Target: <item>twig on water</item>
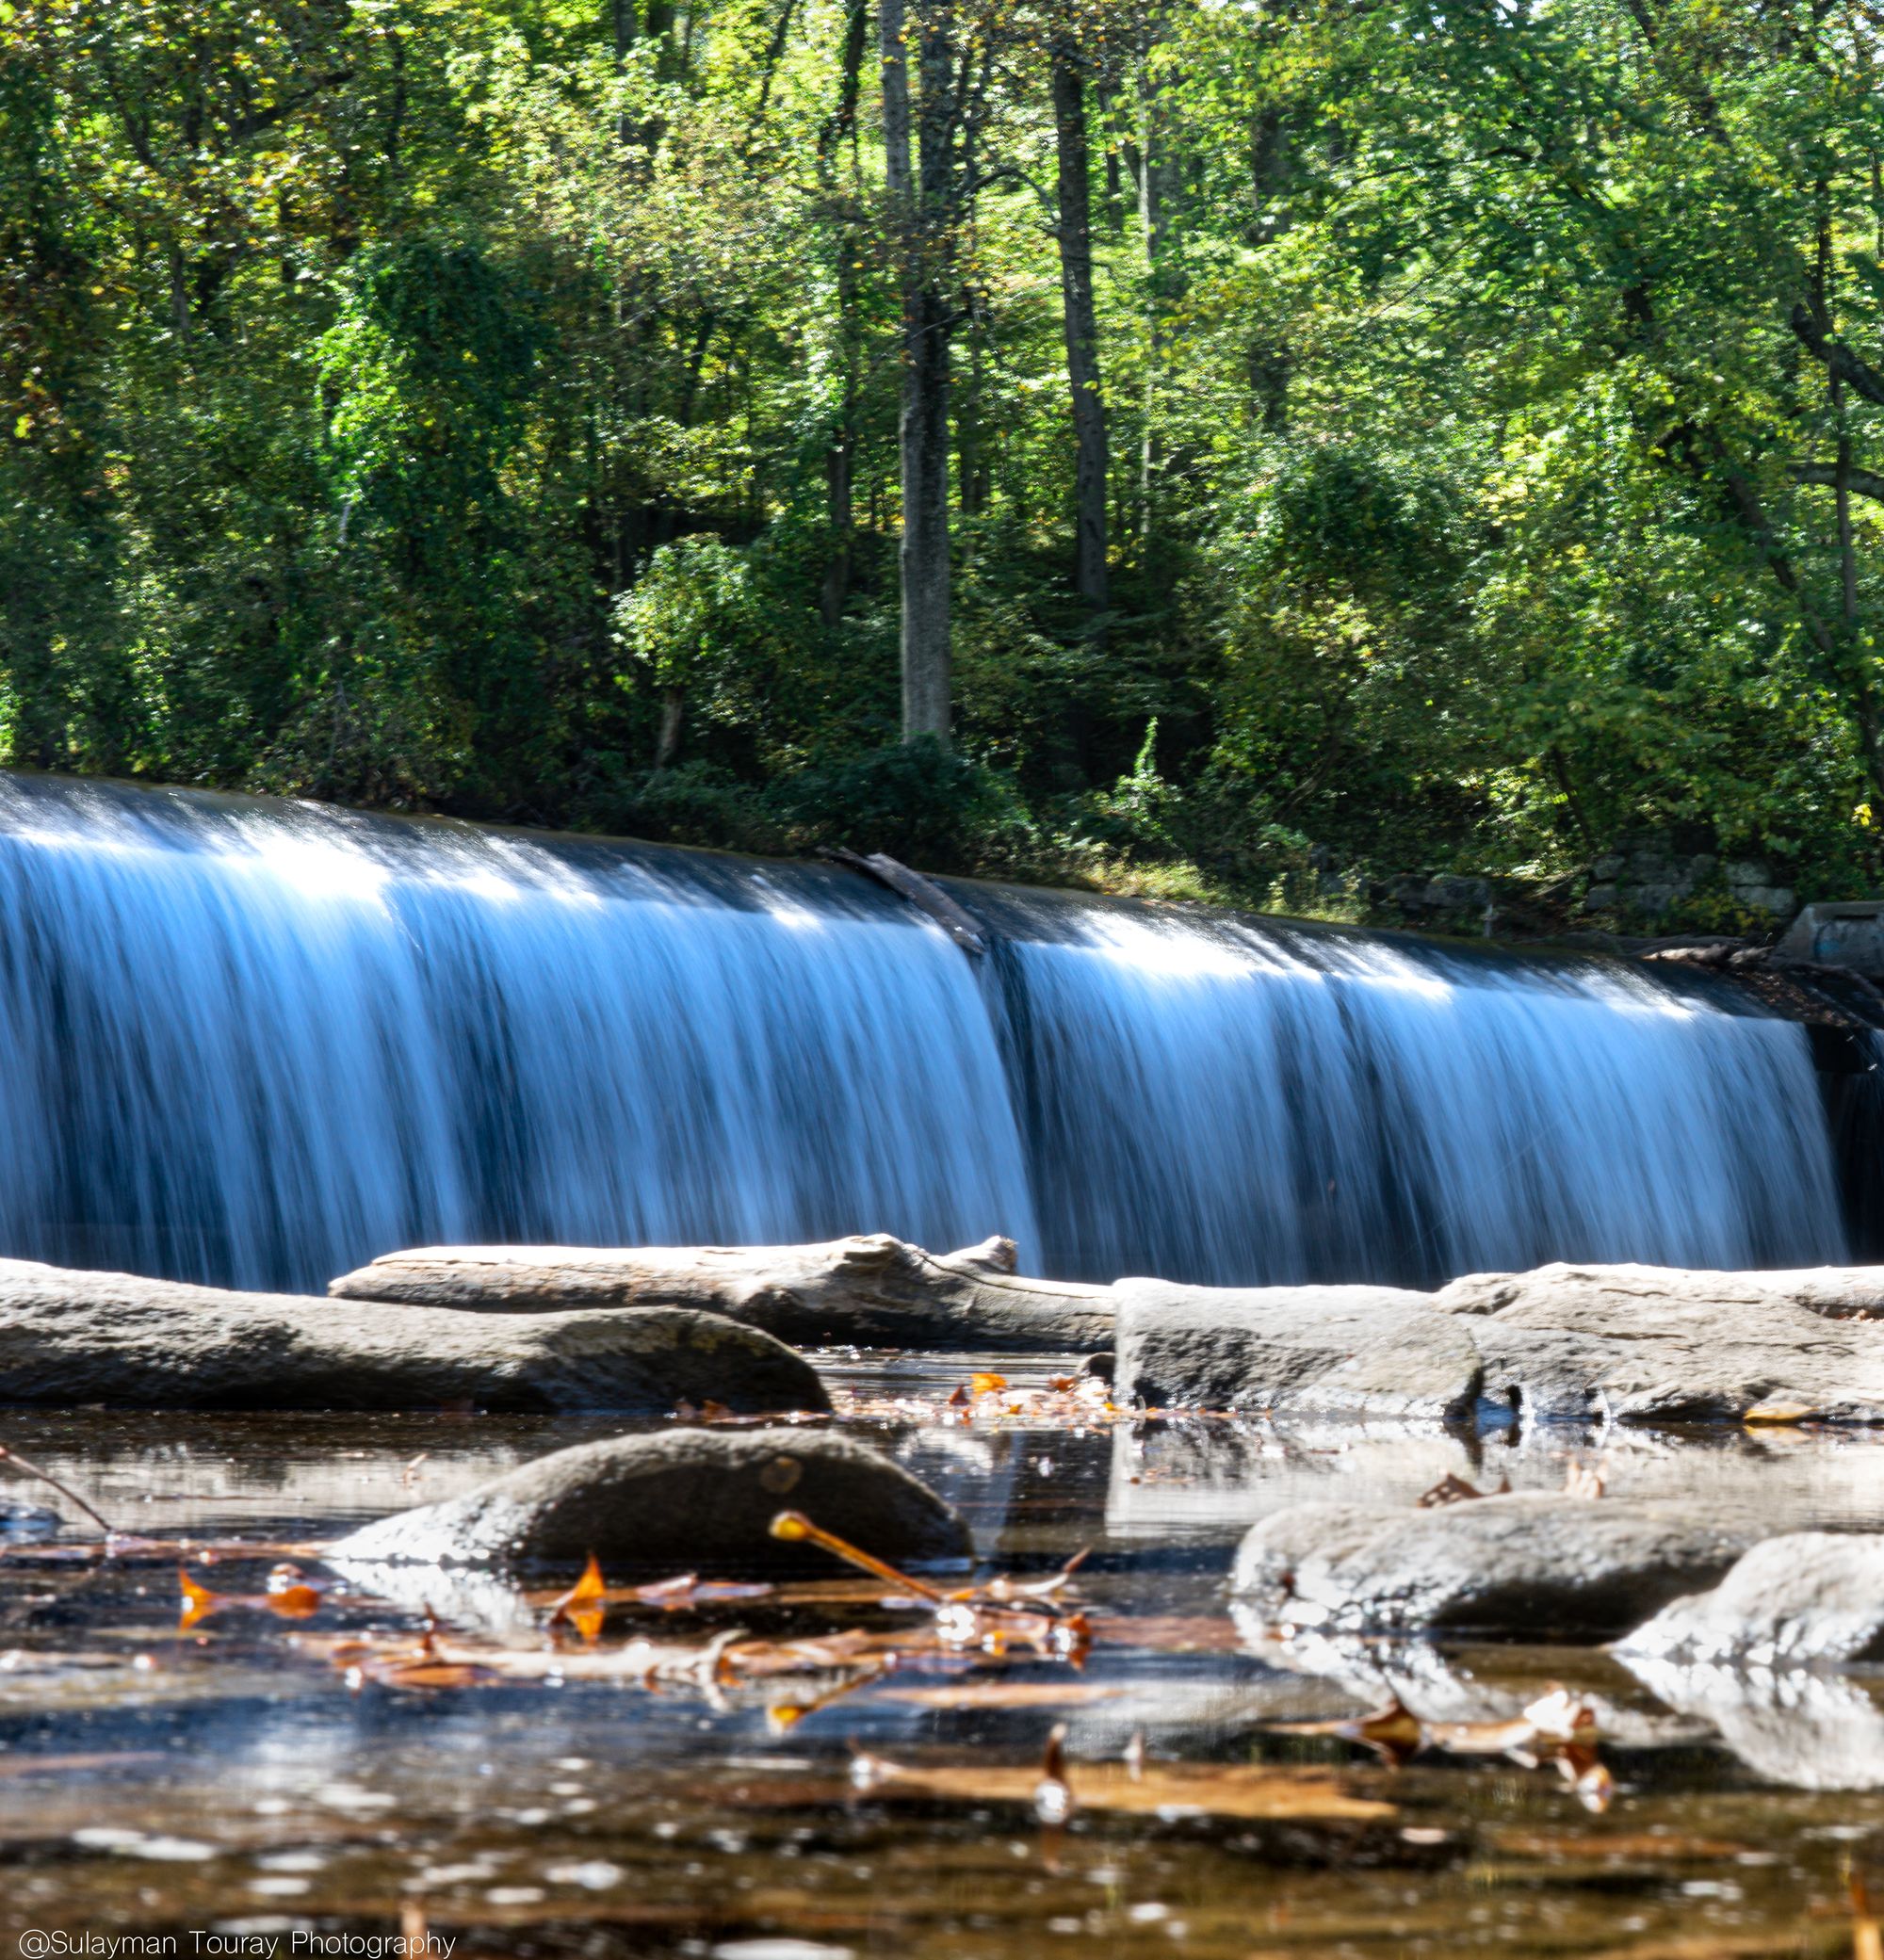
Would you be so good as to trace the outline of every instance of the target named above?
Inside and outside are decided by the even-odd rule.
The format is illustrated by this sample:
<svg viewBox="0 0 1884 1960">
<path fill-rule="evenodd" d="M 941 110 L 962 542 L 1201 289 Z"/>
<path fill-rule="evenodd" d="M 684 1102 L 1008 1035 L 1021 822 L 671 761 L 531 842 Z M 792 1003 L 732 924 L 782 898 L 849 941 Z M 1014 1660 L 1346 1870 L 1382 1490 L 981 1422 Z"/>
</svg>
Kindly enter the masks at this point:
<svg viewBox="0 0 1884 1960">
<path fill-rule="evenodd" d="M 0 1460 L 10 1465 L 24 1474 L 44 1482 L 77 1507 L 95 1522 L 107 1539 L 117 1536 L 115 1530 L 92 1504 L 53 1475 L 8 1447 L 0 1444 Z"/>
</svg>

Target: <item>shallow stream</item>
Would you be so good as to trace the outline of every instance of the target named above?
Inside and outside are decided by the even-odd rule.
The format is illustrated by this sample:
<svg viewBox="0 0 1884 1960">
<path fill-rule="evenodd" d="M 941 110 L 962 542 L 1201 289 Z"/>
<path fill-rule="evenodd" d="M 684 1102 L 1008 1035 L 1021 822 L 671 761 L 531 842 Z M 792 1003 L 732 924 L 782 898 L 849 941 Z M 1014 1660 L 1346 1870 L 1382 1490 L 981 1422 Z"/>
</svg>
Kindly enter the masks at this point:
<svg viewBox="0 0 1884 1960">
<path fill-rule="evenodd" d="M 965 1510 L 987 1568 L 1036 1582 L 1090 1547 L 1058 1601 L 1091 1628 L 1082 1659 L 1015 1641 L 938 1645 L 931 1611 L 833 1562 L 831 1586 L 683 1603 L 612 1597 L 598 1634 L 544 1630 L 550 1601 L 493 1587 L 424 1587 L 395 1603 L 335 1583 L 317 1548 L 362 1520 L 454 1493 L 533 1455 L 633 1425 L 556 1418 L 7 1415 L 0 1438 L 88 1498 L 126 1538 L 109 1559 L 78 1548 L 92 1528 L 41 1483 L 8 1482 L 19 1510 L 0 1564 L 0 1925 L 17 1936 L 176 1936 L 171 1952 L 323 1952 L 309 1936 L 434 1934 L 457 1953 L 714 1955 L 728 1960 L 1111 1955 L 1876 1955 L 1865 1884 L 1884 1902 L 1884 1673 L 1750 1680 L 1690 1671 L 1645 1682 L 1596 1649 L 1284 1641 L 1235 1616 L 1224 1582 L 1241 1529 L 1276 1505 L 1322 1495 L 1406 1503 L 1445 1477 L 1551 1489 L 1595 1471 L 1608 1491 L 1756 1511 L 1769 1528 L 1884 1528 L 1884 1439 L 1788 1429 L 1706 1438 L 1536 1431 L 1478 1450 L 1440 1434 L 1212 1418 L 1137 1423 L 1045 1386 L 1048 1366 L 824 1355 L 843 1423 L 891 1450 Z M 1561 1684 L 1597 1714 L 1600 1775 L 1499 1752 L 1497 1726 Z M 725 1676 L 716 1663 L 600 1672 L 637 1637 L 694 1656 L 735 1628 L 781 1660 L 777 1673 Z M 1395 1765 L 1365 1741 L 1308 1727 L 1361 1718 L 1394 1696 L 1453 1737 Z M 194 1626 L 181 1627 L 179 1563 L 219 1599 Z M 270 1568 L 291 1556 L 317 1593 L 265 1594 Z M 1009 1386 L 951 1402 L 977 1367 L 1004 1373 Z M 1050 1731 L 1064 1723 L 1064 1768 L 1042 1767 Z"/>
</svg>

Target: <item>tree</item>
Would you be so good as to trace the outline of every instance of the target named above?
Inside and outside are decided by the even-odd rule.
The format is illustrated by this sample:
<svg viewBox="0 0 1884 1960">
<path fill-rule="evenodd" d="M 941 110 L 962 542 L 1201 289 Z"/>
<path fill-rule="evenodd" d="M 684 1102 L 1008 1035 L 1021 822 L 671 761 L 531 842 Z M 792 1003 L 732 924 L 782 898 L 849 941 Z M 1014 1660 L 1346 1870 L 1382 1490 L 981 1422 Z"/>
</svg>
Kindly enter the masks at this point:
<svg viewBox="0 0 1884 1960">
<path fill-rule="evenodd" d="M 1080 597 L 1094 608 L 1104 608 L 1108 596 L 1109 444 L 1099 366 L 1098 331 L 1093 288 L 1089 145 L 1086 105 L 1088 49 L 1080 44 L 1077 24 L 1067 23 L 1053 36 L 1050 57 L 1057 166 L 1058 239 L 1068 383 L 1076 445 L 1076 583 Z"/>
</svg>

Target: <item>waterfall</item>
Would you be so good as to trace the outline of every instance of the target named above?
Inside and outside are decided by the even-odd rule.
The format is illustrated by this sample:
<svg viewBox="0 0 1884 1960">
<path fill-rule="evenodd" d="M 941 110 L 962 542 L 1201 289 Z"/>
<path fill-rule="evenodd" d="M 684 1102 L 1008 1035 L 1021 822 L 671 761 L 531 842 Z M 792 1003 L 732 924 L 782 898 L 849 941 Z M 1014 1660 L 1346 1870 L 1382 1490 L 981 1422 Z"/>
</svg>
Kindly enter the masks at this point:
<svg viewBox="0 0 1884 1960">
<path fill-rule="evenodd" d="M 1557 1257 L 1730 1268 L 1819 1263 L 1844 1255 L 1835 1167 L 1805 1030 L 1790 1022 L 1737 1011 L 1615 962 L 1530 962 L 1454 951 L 1388 935 L 1317 932 L 1220 916 L 1160 918 L 1112 904 L 1003 894 L 1011 1067 L 1022 1090 L 1044 1264 L 1065 1276 L 1109 1277 L 1128 1269 L 1210 1285 L 1367 1278 L 1429 1286 L 1469 1271 L 1521 1270 Z"/>
<path fill-rule="evenodd" d="M 885 1229 L 939 1249 L 1009 1232 L 1030 1269 L 1089 1278 L 1137 1271 L 1221 1283 L 1376 1277 L 1424 1280 L 1563 1256 L 1729 1266 L 1814 1264 L 1844 1250 L 1831 1150 L 1804 1030 L 1617 965 L 1475 957 L 1404 940 L 978 885 L 955 888 L 995 929 L 989 959 L 973 964 L 923 917 L 848 871 L 362 815 L 318 806 L 0 774 L 0 1255 L 300 1290 L 395 1246 L 445 1241 L 621 1243 L 769 1242 Z"/>
<path fill-rule="evenodd" d="M 63 1262 L 315 1290 L 362 1259 L 400 1244 L 502 1240 L 577 1243 L 780 1242 L 882 1228 L 936 1246 L 970 1242 L 1000 1229 L 1033 1239 L 1022 1151 L 990 1022 L 972 971 L 938 931 L 850 874 L 655 850 L 615 850 L 300 806 L 0 779 L 0 1252 Z"/>
</svg>

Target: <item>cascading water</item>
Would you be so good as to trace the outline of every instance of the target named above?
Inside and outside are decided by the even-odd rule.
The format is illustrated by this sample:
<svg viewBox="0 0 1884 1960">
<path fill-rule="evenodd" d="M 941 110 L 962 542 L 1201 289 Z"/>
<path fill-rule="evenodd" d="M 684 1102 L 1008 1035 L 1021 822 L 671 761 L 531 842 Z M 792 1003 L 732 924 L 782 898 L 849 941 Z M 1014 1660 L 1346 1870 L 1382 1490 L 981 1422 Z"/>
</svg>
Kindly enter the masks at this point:
<svg viewBox="0 0 1884 1960">
<path fill-rule="evenodd" d="M 1010 1065 L 1023 1091 L 1042 1257 L 1049 1272 L 1088 1278 L 1138 1270 L 1210 1285 L 1366 1278 L 1431 1285 L 1468 1271 L 1520 1270 L 1555 1257 L 1730 1268 L 1813 1263 L 1843 1256 L 1843 1238 L 1830 1143 L 1804 1029 L 1782 1020 L 1727 1011 L 1617 964 L 1527 963 L 1400 941 L 1205 917 L 1169 923 L 1114 906 L 1004 894 Z"/>
<path fill-rule="evenodd" d="M 1834 1167 L 1804 1032 L 1614 968 L 1470 958 L 1405 943 L 984 887 L 960 888 L 998 934 L 979 969 L 919 915 L 845 871 L 371 818 L 318 807 L 0 775 L 0 1255 L 305 1289 L 384 1249 L 423 1242 L 763 1243 L 883 1229 L 940 1248 L 1007 1231 L 1032 1270 L 1103 1279 L 1129 1270 L 1220 1283 L 1375 1277 L 1424 1279 L 1567 1255 L 1732 1266 L 1813 1263 L 1843 1253 Z"/>
<path fill-rule="evenodd" d="M 786 1242 L 872 1226 L 937 1245 L 971 1242 L 999 1228 L 1032 1235 L 1021 1148 L 990 1023 L 966 960 L 944 937 L 847 873 L 791 872 L 685 853 L 565 848 L 447 825 L 386 823 L 309 807 L 0 780 L 0 1252 L 69 1263 L 315 1289 L 362 1258 L 400 1244 L 493 1239 L 585 1243 Z"/>
</svg>

